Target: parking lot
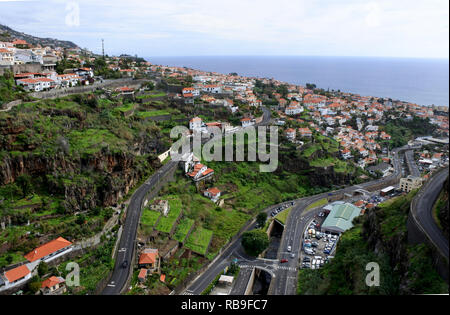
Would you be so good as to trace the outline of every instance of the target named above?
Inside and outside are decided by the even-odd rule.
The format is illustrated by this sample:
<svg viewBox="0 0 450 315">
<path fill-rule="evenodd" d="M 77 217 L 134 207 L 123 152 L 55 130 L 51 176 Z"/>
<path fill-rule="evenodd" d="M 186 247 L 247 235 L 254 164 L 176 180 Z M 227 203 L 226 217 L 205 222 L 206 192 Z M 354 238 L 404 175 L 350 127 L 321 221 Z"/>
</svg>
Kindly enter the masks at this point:
<svg viewBox="0 0 450 315">
<path fill-rule="evenodd" d="M 319 228 L 323 222 L 325 217 L 325 213 L 321 211 L 310 223 L 304 233 L 304 239 L 302 249 L 300 256 L 301 268 L 306 269 L 318 269 L 328 262 L 333 258 L 337 243 L 339 239 L 339 235 L 335 235 L 328 233 L 322 233 Z"/>
</svg>

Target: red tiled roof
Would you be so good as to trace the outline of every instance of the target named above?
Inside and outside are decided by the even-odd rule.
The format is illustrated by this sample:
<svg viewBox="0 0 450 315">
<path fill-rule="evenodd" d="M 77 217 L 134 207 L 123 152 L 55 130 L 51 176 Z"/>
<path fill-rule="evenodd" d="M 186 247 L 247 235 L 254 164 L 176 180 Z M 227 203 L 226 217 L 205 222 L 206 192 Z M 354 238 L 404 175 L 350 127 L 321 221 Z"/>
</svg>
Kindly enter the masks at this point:
<svg viewBox="0 0 450 315">
<path fill-rule="evenodd" d="M 57 284 L 65 282 L 64 278 L 53 276 L 43 281 L 41 285 L 41 288 L 50 288 L 56 285 Z"/>
<path fill-rule="evenodd" d="M 24 256 L 28 261 L 32 262 L 47 256 L 57 251 L 72 245 L 72 243 L 68 241 L 61 237 L 58 237 L 58 238 L 43 245 L 42 245 Z"/>
<path fill-rule="evenodd" d="M 216 195 L 222 192 L 217 188 L 215 187 L 211 188 L 210 188 L 206 191 L 213 195 Z"/>
<path fill-rule="evenodd" d="M 205 172 L 204 171 L 202 175 L 205 176 L 209 174 L 214 172 L 214 170 L 210 168 L 208 168 Z"/>
<path fill-rule="evenodd" d="M 147 252 L 143 252 L 140 256 L 139 260 L 139 264 L 147 264 L 151 263 L 152 264 L 156 262 L 158 254 L 158 250 L 156 249 L 157 250 Z"/>
<path fill-rule="evenodd" d="M 142 268 L 139 273 L 138 278 L 142 279 L 146 279 L 145 278 L 147 275 L 148 270 L 144 268 Z"/>
<path fill-rule="evenodd" d="M 30 271 L 26 265 L 22 265 L 20 266 L 15 268 L 7 271 L 4 274 L 8 281 L 11 283 L 20 279 L 24 277 L 30 273 Z"/>
<path fill-rule="evenodd" d="M 197 122 L 202 121 L 202 119 L 198 117 L 195 117 L 191 119 L 190 122 Z"/>
</svg>

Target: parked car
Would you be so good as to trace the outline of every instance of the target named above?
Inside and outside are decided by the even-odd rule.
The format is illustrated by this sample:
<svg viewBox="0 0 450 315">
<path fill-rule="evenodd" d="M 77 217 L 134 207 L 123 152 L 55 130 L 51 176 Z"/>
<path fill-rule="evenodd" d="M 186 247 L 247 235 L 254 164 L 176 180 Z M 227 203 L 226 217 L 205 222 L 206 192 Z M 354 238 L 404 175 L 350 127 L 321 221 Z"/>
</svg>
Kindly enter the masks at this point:
<svg viewBox="0 0 450 315">
<path fill-rule="evenodd" d="M 280 262 L 282 263 L 286 263 L 289 261 L 286 259 L 281 259 Z"/>
</svg>

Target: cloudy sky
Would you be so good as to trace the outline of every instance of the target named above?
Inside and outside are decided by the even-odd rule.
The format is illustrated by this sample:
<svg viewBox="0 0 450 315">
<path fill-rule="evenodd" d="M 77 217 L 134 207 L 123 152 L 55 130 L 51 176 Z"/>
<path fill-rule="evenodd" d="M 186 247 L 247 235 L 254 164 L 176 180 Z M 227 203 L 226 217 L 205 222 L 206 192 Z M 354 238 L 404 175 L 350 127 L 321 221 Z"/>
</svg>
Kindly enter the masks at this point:
<svg viewBox="0 0 450 315">
<path fill-rule="evenodd" d="M 101 39 L 105 39 L 105 49 L 108 54 L 130 53 L 146 57 L 158 56 L 239 55 L 309 55 L 332 56 L 366 56 L 448 58 L 449 50 L 449 0 L 243 0 L 148 0 L 144 1 L 134 0 L 102 0 L 96 1 L 76 0 L 69 1 L 57 0 L 22 1 L 0 0 L 0 23 L 17 30 L 37 36 L 70 40 L 95 52 L 101 52 Z"/>
</svg>

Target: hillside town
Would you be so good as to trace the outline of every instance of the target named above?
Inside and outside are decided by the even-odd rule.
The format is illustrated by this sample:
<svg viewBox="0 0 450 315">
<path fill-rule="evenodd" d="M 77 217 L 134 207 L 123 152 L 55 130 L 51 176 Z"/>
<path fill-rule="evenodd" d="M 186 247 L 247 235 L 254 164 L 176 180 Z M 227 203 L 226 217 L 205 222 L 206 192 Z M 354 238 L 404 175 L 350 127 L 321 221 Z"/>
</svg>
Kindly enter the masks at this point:
<svg viewBox="0 0 450 315">
<path fill-rule="evenodd" d="M 12 72 L 16 89 L 37 96 L 45 96 L 47 91 L 69 90 L 79 86 L 92 87 L 92 91 L 100 92 L 102 99 L 114 105 L 122 118 L 142 114 L 165 121 L 167 114 L 180 113 L 179 106 L 194 109 L 191 116 L 182 118 L 180 123 L 189 128 L 189 133 L 200 132 L 207 139 L 214 128 L 218 128 L 225 134 L 234 133 L 259 124 L 264 120 L 266 110 L 270 112 L 268 124 L 278 126 L 281 145 L 309 159 L 309 166 L 345 173 L 349 164 L 361 182 L 388 177 L 394 173 L 393 149 L 406 145 L 424 145 L 413 157 L 419 166 L 418 173 L 401 178 L 397 195 L 418 189 L 435 170 L 449 164 L 448 141 L 449 131 L 448 108 L 439 106 L 423 106 L 394 99 L 319 89 L 314 84 L 296 85 L 270 78 L 244 77 L 235 73 L 227 74 L 153 64 L 140 58 L 129 56 L 111 56 L 97 55 L 78 48 L 47 47 L 33 46 L 22 39 L 9 42 L 0 42 L 0 74 Z M 151 221 L 151 233 L 140 233 L 135 288 L 148 290 L 144 283 L 154 276 L 160 285 L 179 280 L 163 267 L 179 248 L 187 248 L 202 259 L 206 258 L 213 239 L 213 231 L 193 224 L 195 220 L 184 217 L 180 199 L 158 197 L 147 209 L 152 214 L 142 220 Z M 21 263 L 9 265 L 0 275 L 0 291 L 12 292 L 36 276 L 41 262 L 56 264 L 75 249 L 80 250 L 80 244 L 71 242 L 60 236 L 40 246 L 23 256 Z M 215 185 L 217 170 L 192 154 L 183 162 L 183 174 L 196 189 L 195 194 L 207 200 L 218 213 L 224 207 L 225 185 Z M 352 227 L 351 220 L 365 211 L 374 208 L 381 199 L 357 198 L 351 204 L 336 203 L 323 208 L 329 212 L 351 212 L 345 229 L 338 230 L 330 215 L 324 225 L 328 231 L 341 233 Z M 39 290 L 40 294 L 66 294 L 65 280 L 55 273 L 47 272 Z M 413 128 L 421 128 L 424 122 L 431 128 L 425 137 L 410 138 L 397 134 L 398 122 L 410 123 Z M 104 81 L 114 82 L 119 79 L 128 80 L 113 90 L 117 95 L 117 103 L 106 99 L 112 91 L 101 86 Z M 204 107 L 224 110 L 228 115 L 219 121 L 204 113 Z M 193 234 L 194 227 L 205 237 L 200 251 L 197 244 L 185 244 Z M 145 98 L 154 98 L 150 103 L 155 116 L 148 112 L 135 112 L 136 106 L 146 106 Z M 228 293 L 232 292 L 228 285 L 234 281 L 232 276 L 223 274 L 216 282 L 224 284 Z M 167 162 L 167 151 L 163 153 L 155 150 L 154 155 L 158 156 L 159 162 Z M 448 150 L 432 151 L 433 144 L 444 144 Z M 137 88 L 131 87 L 138 78 L 149 81 Z M 166 243 L 161 244 L 155 239 L 162 234 Z M 392 193 L 393 187 L 387 187 L 382 196 Z M 181 237 L 176 233 L 181 226 L 186 230 Z M 155 228 L 162 222 L 167 225 L 159 231 Z M 154 110 L 154 105 L 168 108 Z M 121 268 L 127 268 L 130 262 L 126 261 Z M 336 244 L 338 240 L 330 237 L 330 241 Z M 5 111 L 12 107 L 2 104 Z M 37 97 L 28 101 L 37 101 Z"/>
<path fill-rule="evenodd" d="M 139 78 L 157 74 L 159 83 L 163 78 L 169 85 L 168 98 L 175 100 L 183 100 L 186 105 L 206 104 L 226 108 L 232 115 L 240 115 L 240 126 L 234 126 L 228 122 L 204 122 L 198 117 L 192 117 L 190 129 L 208 132 L 208 127 L 218 126 L 226 133 L 250 126 L 258 122 L 255 113 L 259 113 L 262 106 L 269 107 L 277 119 L 275 123 L 282 127 L 283 133 L 290 142 L 301 146 L 307 141 L 312 141 L 313 132 L 332 139 L 339 144 L 340 158 L 344 161 L 353 160 L 358 167 L 366 169 L 382 162 L 389 162 L 388 143 L 393 137 L 381 128 L 387 120 L 393 121 L 401 119 L 413 121 L 413 117 L 428 119 L 430 124 L 436 127 L 435 133 L 445 138 L 449 136 L 448 108 L 443 106 L 423 106 L 399 100 L 317 89 L 313 83 L 302 86 L 287 83 L 274 79 L 239 76 L 235 73 L 223 74 L 186 68 L 155 65 L 147 61 L 130 59 L 130 56 L 116 56 L 110 57 L 100 56 L 79 48 L 46 47 L 34 46 L 23 40 L 13 40 L 9 42 L 0 42 L 0 65 L 2 69 L 13 68 L 15 84 L 26 91 L 37 92 L 87 85 L 110 78 Z M 40 72 L 22 72 L 20 65 L 40 65 Z M 117 90 L 124 94 L 134 94 L 134 90 L 125 86 Z"/>
</svg>

